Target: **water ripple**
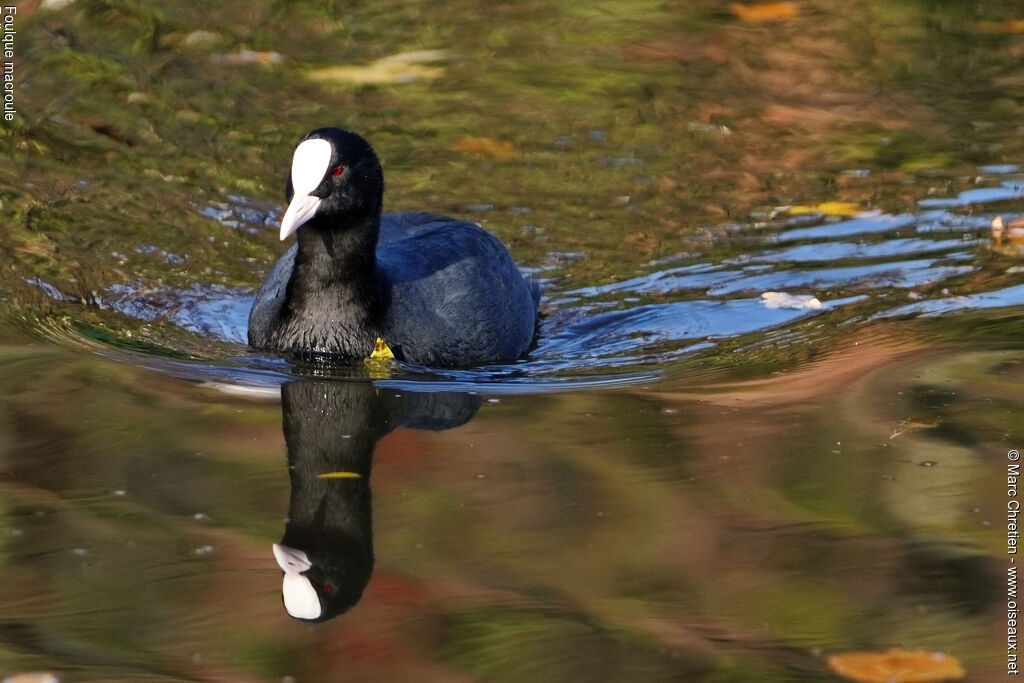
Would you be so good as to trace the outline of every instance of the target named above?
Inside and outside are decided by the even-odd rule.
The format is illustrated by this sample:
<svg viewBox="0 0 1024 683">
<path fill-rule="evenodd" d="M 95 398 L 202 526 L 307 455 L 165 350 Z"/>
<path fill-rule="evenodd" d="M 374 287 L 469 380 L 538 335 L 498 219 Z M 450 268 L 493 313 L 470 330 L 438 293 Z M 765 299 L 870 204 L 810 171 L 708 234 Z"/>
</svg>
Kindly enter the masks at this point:
<svg viewBox="0 0 1024 683">
<path fill-rule="evenodd" d="M 808 239 L 831 239 L 856 235 L 886 232 L 892 232 L 908 228 L 916 224 L 917 218 L 911 214 L 890 215 L 885 214 L 858 217 L 850 220 L 806 228 L 799 228 L 785 231 L 777 235 L 776 241 L 783 242 Z"/>
<path fill-rule="evenodd" d="M 840 221 L 795 217 L 784 225 L 728 226 L 728 239 L 715 242 L 704 253 L 662 257 L 645 272 L 609 283 L 569 289 L 550 283 L 545 292 L 545 309 L 538 344 L 526 361 L 469 370 L 440 370 L 396 363 L 385 376 L 369 373 L 376 381 L 452 390 L 486 386 L 488 391 L 554 391 L 562 389 L 652 382 L 662 364 L 687 355 L 713 352 L 722 340 L 749 336 L 754 347 L 760 334 L 794 334 L 804 320 L 818 317 L 843 322 L 917 316 L 932 317 L 970 310 L 1024 305 L 1024 285 L 1013 281 L 1020 268 L 1004 268 L 1002 277 L 990 276 L 992 214 L 962 212 L 963 208 L 1024 197 L 1024 183 L 1009 179 L 995 187 L 970 189 L 954 198 L 924 200 L 921 213 L 893 215 L 873 212 Z M 309 372 L 274 357 L 243 351 L 253 290 L 196 283 L 178 290 L 136 283 L 114 285 L 97 297 L 98 305 L 147 322 L 165 321 L 186 332 L 238 346 L 240 354 L 204 365 L 134 353 L 130 362 L 159 371 L 224 386 L 235 385 L 270 391 L 294 372 Z M 199 213 L 221 223 L 257 232 L 274 224 L 275 207 L 242 197 L 230 197 L 228 203 L 195 208 Z M 35 280 L 31 282 L 51 298 L 73 305 L 77 302 L 46 282 Z M 552 267 L 572 270 L 574 261 L 568 260 Z M 352 369 L 314 371 L 351 374 Z M 1008 224 L 1019 215 L 1002 214 Z M 360 366 L 356 375 L 368 376 Z"/>
</svg>

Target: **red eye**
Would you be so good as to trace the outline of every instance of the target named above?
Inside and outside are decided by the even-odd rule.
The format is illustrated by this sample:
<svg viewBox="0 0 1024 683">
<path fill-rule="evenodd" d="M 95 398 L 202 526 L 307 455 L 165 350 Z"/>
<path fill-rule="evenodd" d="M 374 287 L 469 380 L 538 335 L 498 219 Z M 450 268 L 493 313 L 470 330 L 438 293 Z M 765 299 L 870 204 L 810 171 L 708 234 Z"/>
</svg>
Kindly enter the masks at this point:
<svg viewBox="0 0 1024 683">
<path fill-rule="evenodd" d="M 341 175 L 344 170 L 344 168 L 342 165 L 338 165 L 333 171 L 332 175 L 337 176 Z"/>
<path fill-rule="evenodd" d="M 324 592 L 328 595 L 332 595 L 335 590 L 335 586 L 329 582 L 325 582 L 323 585 Z"/>
</svg>

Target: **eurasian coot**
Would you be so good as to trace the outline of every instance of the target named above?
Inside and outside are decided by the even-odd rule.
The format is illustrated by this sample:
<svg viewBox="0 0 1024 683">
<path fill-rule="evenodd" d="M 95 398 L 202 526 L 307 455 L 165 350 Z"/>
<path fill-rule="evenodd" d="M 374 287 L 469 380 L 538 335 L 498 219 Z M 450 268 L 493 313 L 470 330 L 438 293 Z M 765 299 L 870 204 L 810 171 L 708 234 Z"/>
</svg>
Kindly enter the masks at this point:
<svg viewBox="0 0 1024 683">
<path fill-rule="evenodd" d="M 325 355 L 362 360 L 386 345 L 397 359 L 432 366 L 468 366 L 519 359 L 531 345 L 536 329 L 539 290 L 523 276 L 498 238 L 474 224 L 428 213 L 382 213 L 383 175 L 377 156 L 367 141 L 353 132 L 323 127 L 307 134 L 296 147 L 286 188 L 288 207 L 281 221 L 281 240 L 297 232 L 297 242 L 278 260 L 264 280 L 249 316 L 248 335 L 252 347 L 287 353 Z"/>
</svg>

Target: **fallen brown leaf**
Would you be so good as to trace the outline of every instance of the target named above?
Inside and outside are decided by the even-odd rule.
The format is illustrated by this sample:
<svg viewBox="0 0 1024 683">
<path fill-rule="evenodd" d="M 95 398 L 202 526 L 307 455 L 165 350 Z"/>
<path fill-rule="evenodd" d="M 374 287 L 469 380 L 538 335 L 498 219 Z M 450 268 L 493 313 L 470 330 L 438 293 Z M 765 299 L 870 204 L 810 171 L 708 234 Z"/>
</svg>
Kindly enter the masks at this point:
<svg viewBox="0 0 1024 683">
<path fill-rule="evenodd" d="M 793 19 L 800 15 L 800 7 L 794 2 L 763 2 L 765 3 L 742 4 L 730 4 L 730 11 L 742 21 L 749 23 L 763 23 L 783 21 Z"/>
<path fill-rule="evenodd" d="M 910 418 L 900 421 L 890 434 L 889 439 L 892 440 L 904 434 L 922 430 L 935 428 L 939 426 L 940 422 L 939 418 Z"/>
<path fill-rule="evenodd" d="M 629 247 L 639 253 L 646 258 L 654 254 L 658 245 L 658 241 L 656 237 L 646 232 L 639 231 L 626 235 L 623 239 L 623 244 Z"/>
<path fill-rule="evenodd" d="M 944 653 L 894 648 L 884 652 L 849 652 L 830 656 L 827 661 L 830 669 L 845 678 L 863 683 L 935 683 L 961 679 L 966 673 L 955 657 Z"/>
<path fill-rule="evenodd" d="M 461 153 L 485 156 L 500 160 L 508 160 L 518 157 L 518 152 L 512 143 L 485 137 L 464 137 L 454 142 L 451 147 L 453 151 Z"/>
<path fill-rule="evenodd" d="M 1009 20 L 1002 22 L 978 22 L 974 24 L 974 30 L 980 33 L 1003 34 L 1015 34 L 1024 33 L 1024 19 L 1017 19 L 1015 20 Z"/>
</svg>

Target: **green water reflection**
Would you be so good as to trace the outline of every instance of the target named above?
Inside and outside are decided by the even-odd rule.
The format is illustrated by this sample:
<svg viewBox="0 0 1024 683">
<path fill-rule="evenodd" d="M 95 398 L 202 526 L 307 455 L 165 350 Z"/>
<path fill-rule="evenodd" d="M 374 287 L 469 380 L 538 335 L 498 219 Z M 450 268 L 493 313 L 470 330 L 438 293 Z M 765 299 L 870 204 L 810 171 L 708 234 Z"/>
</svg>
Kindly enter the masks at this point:
<svg viewBox="0 0 1024 683">
<path fill-rule="evenodd" d="M 280 577 L 269 547 L 282 536 L 290 492 L 278 402 L 233 398 L 191 383 L 161 379 L 126 365 L 52 350 L 6 346 L 3 355 L 4 510 L 3 661 L 8 670 L 52 668 L 85 678 L 295 676 L 300 680 L 335 680 L 339 677 L 445 680 L 469 673 L 489 679 L 620 680 L 629 674 L 662 680 L 688 674 L 726 679 L 790 680 L 821 675 L 821 651 L 904 644 L 956 653 L 972 671 L 983 671 L 994 661 L 1000 541 L 990 527 L 1000 524 L 1001 443 L 1020 441 L 1019 351 L 925 352 L 906 338 L 873 338 L 778 379 L 710 384 L 676 380 L 632 391 L 505 397 L 486 403 L 470 424 L 447 431 L 397 430 L 376 446 L 372 479 L 376 571 L 353 615 L 313 627 L 289 620 L 280 604 Z"/>
<path fill-rule="evenodd" d="M 51 278 L 66 291 L 81 293 L 140 275 L 186 285 L 201 274 L 209 281 L 250 285 L 276 248 L 268 234 L 258 239 L 212 228 L 189 205 L 224 199 L 228 192 L 280 201 L 283 169 L 294 141 L 314 124 L 334 123 L 360 130 L 377 146 L 388 173 L 388 206 L 432 208 L 484 219 L 530 263 L 551 251 L 587 253 L 564 275 L 577 280 L 618 279 L 649 259 L 700 247 L 700 228 L 780 205 L 838 199 L 898 212 L 930 191 L 956 187 L 981 163 L 1020 162 L 1020 36 L 986 32 L 985 25 L 1013 18 L 1016 3 L 899 3 L 811 4 L 791 23 L 749 27 L 730 17 L 721 3 L 516 3 L 488 9 L 467 2 L 358 4 L 261 2 L 236 5 L 181 2 L 166 6 L 80 0 L 68 11 L 23 13 L 19 50 L 21 117 L 2 131 L 8 154 L 0 163 L 3 211 L 12 232 L 4 247 L 22 271 Z M 364 66 L 379 57 L 424 48 L 445 50 L 438 78 L 371 84 L 311 80 L 310 75 L 335 65 Z M 514 155 L 453 152 L 461 139 L 480 135 L 511 144 Z M 150 243 L 186 259 L 177 268 L 132 251 Z M 245 49 L 277 54 L 281 62 L 238 64 L 225 59 Z M 904 184 L 907 172 L 926 172 L 927 182 Z M 868 179 L 843 173 L 861 167 L 875 171 Z"/>
</svg>

